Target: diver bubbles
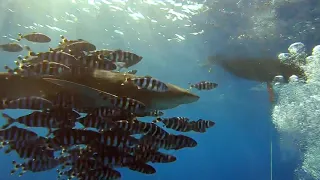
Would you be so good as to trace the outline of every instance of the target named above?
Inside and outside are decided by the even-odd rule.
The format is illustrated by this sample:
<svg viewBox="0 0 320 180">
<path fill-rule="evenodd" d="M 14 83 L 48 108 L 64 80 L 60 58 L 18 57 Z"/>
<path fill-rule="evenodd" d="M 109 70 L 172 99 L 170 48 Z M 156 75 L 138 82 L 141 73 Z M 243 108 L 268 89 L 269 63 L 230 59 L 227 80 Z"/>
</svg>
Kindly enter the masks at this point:
<svg viewBox="0 0 320 180">
<path fill-rule="evenodd" d="M 319 61 L 320 60 L 319 56 L 320 58 L 320 45 L 318 45 L 314 47 L 312 51 L 312 55 L 311 55 L 307 57 L 306 58 L 306 63 L 311 63 L 315 61 Z"/>
<path fill-rule="evenodd" d="M 278 59 L 282 62 L 285 62 L 290 59 L 291 56 L 290 53 L 281 53 L 278 55 Z"/>
<path fill-rule="evenodd" d="M 296 42 L 296 43 L 291 44 L 288 49 L 289 53 L 293 55 L 296 54 L 300 54 L 305 53 L 306 49 L 304 44 L 300 42 Z"/>
<path fill-rule="evenodd" d="M 284 83 L 285 81 L 283 76 L 281 75 L 277 75 L 279 76 L 275 76 L 273 80 L 273 84 L 275 85 L 279 85 Z"/>
<path fill-rule="evenodd" d="M 320 179 L 320 97 L 320 45 L 314 47 L 311 56 L 304 58 L 305 63 L 300 66 L 305 70 L 308 77 L 307 83 L 295 83 L 298 81 L 296 76 L 291 76 L 288 84 L 284 84 L 276 88 L 274 92 L 278 95 L 278 99 L 272 110 L 272 120 L 280 135 L 280 146 L 282 154 L 282 161 L 290 161 L 296 159 L 301 159 L 302 162 L 298 166 L 296 170 L 296 179 Z M 294 44 L 289 47 L 290 61 L 298 63 L 300 61 L 294 58 L 300 58 L 299 53 L 305 53 L 301 45 Z"/>
<path fill-rule="evenodd" d="M 318 45 L 314 47 L 312 51 L 312 55 L 315 56 L 320 56 L 320 45 Z"/>
<path fill-rule="evenodd" d="M 307 62 L 308 61 L 313 60 L 313 57 L 308 59 L 305 57 L 307 57 L 306 53 L 306 49 L 304 44 L 300 42 L 295 42 L 288 47 L 288 52 L 286 53 L 281 53 L 278 55 L 278 59 L 282 62 L 286 64 L 292 64 L 300 66 L 304 66 Z M 272 83 L 274 85 L 280 85 L 284 84 L 284 80 L 283 76 L 279 75 L 277 76 L 275 76 Z M 300 81 L 299 77 L 295 75 L 293 75 L 288 79 L 289 81 L 289 83 L 300 82 L 304 81 L 302 80 Z M 316 52 L 319 52 L 319 56 L 320 54 L 320 46 L 318 47 L 319 51 Z"/>
<path fill-rule="evenodd" d="M 283 62 L 289 64 L 304 65 L 306 62 L 305 57 L 306 59 L 306 49 L 304 44 L 300 42 L 296 42 L 292 44 L 288 47 L 288 53 L 281 53 L 278 55 L 278 59 Z"/>
</svg>

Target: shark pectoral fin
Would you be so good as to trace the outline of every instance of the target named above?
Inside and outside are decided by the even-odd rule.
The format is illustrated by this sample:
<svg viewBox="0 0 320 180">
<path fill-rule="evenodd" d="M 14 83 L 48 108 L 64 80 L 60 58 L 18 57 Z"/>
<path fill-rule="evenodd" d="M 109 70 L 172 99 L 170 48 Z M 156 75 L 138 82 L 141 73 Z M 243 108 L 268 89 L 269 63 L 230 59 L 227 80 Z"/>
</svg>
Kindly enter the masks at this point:
<svg viewBox="0 0 320 180">
<path fill-rule="evenodd" d="M 272 84 L 271 83 L 267 83 L 267 89 L 269 96 L 269 98 L 270 102 L 274 102 L 275 100 L 275 96 Z"/>
</svg>

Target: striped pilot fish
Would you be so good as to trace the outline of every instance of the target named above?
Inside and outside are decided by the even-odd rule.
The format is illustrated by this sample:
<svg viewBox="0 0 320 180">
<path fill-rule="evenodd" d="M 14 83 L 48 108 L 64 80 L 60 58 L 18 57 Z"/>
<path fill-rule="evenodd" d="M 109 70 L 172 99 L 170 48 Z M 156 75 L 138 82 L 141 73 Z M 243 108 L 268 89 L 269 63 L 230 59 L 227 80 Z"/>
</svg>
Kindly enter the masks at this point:
<svg viewBox="0 0 320 180">
<path fill-rule="evenodd" d="M 46 60 L 50 62 L 54 62 L 66 65 L 67 66 L 74 65 L 78 65 L 79 63 L 78 59 L 72 55 L 65 52 L 58 51 L 51 48 L 49 48 L 49 51 L 45 52 L 41 52 L 37 53 L 33 52 L 29 46 L 25 46 L 26 50 L 28 50 L 28 55 L 23 58 L 19 57 L 18 56 L 18 61 L 15 61 L 15 64 L 18 65 L 22 63 L 23 64 L 33 64 L 41 62 L 44 60 Z"/>
<path fill-rule="evenodd" d="M 46 35 L 42 33 L 37 32 L 33 32 L 28 34 L 23 34 L 19 33 L 18 36 L 17 41 L 22 41 L 20 40 L 25 39 L 32 42 L 41 43 L 46 43 L 51 42 L 51 38 Z"/>
<path fill-rule="evenodd" d="M 190 84 L 190 88 L 189 89 L 195 88 L 199 90 L 211 90 L 217 87 L 219 85 L 216 83 L 206 81 L 202 81 L 196 84 L 194 84 L 188 83 Z"/>
<path fill-rule="evenodd" d="M 156 79 L 149 76 L 145 76 L 147 77 L 130 78 L 126 78 L 125 82 L 121 84 L 123 85 L 128 82 L 132 83 L 137 86 L 138 89 L 144 89 L 149 91 L 160 92 L 167 92 L 168 90 L 168 86 L 164 83 Z"/>
<path fill-rule="evenodd" d="M 26 65 L 22 65 L 18 68 L 14 69 L 11 69 L 7 66 L 5 66 L 9 74 L 17 74 L 24 77 L 39 76 L 57 76 L 66 74 L 71 73 L 71 69 L 67 66 L 66 65 L 54 62 L 50 62 L 46 60 L 42 60 L 44 61 L 34 64 Z"/>
<path fill-rule="evenodd" d="M 21 97 L 17 99 L 9 99 L 11 100 L 6 99 L 2 99 L 2 103 L 0 105 L 0 109 L 23 109 L 38 110 L 42 110 L 50 108 L 54 107 L 53 106 L 52 102 L 44 98 L 35 96 L 29 96 L 27 97 Z"/>
<path fill-rule="evenodd" d="M 138 63 L 142 60 L 143 57 L 131 52 L 125 51 L 119 49 L 117 50 L 107 52 L 109 53 L 105 52 L 104 54 L 105 58 L 110 61 L 114 62 L 116 64 L 121 68 L 128 68 Z"/>
</svg>

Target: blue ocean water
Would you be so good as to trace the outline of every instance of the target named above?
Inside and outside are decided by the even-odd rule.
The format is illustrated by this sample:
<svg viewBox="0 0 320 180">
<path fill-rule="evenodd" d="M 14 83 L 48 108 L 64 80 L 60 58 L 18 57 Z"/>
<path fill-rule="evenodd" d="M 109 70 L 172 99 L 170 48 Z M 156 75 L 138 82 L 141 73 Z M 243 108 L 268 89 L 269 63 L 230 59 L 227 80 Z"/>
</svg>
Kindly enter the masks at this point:
<svg viewBox="0 0 320 180">
<path fill-rule="evenodd" d="M 214 2 L 204 2 L 157 0 L 136 1 L 122 0 L 114 1 L 102 0 L 98 1 L 62 0 L 49 1 L 21 0 L 1 0 L 0 5 L 0 29 L 1 35 L 0 44 L 8 43 L 17 37 L 17 33 L 42 32 L 53 39 L 49 44 L 37 44 L 23 41 L 23 45 L 27 45 L 37 52 L 46 51 L 50 47 L 55 47 L 60 40 L 59 36 L 63 35 L 69 39 L 85 39 L 96 45 L 98 49 L 118 49 L 131 50 L 143 57 L 143 61 L 130 69 L 138 69 L 138 75 L 151 75 L 163 81 L 187 88 L 189 82 L 197 82 L 203 80 L 213 81 L 219 84 L 218 88 L 212 91 L 192 91 L 201 97 L 197 102 L 180 106 L 176 108 L 164 111 L 166 116 L 185 116 L 191 119 L 209 119 L 215 121 L 216 125 L 205 133 L 201 134 L 192 132 L 185 134 L 198 141 L 198 147 L 169 152 L 177 157 L 177 162 L 166 164 L 153 164 L 158 173 L 151 175 L 146 175 L 124 169 L 119 169 L 124 180 L 138 179 L 163 180 L 189 179 L 218 180 L 289 180 L 297 179 L 296 171 L 301 165 L 301 156 L 296 156 L 283 160 L 280 145 L 280 135 L 272 120 L 273 106 L 270 102 L 265 85 L 261 88 L 259 83 L 241 79 L 230 74 L 219 67 L 215 67 L 211 73 L 199 66 L 199 62 L 216 52 L 239 53 L 229 48 L 233 42 L 229 35 L 235 35 L 236 27 L 237 19 L 233 19 L 232 24 L 225 21 L 237 17 L 231 13 L 213 17 L 216 13 L 210 13 L 209 9 L 215 8 Z M 0 180 L 9 180 L 20 178 L 16 175 L 11 176 L 12 160 L 20 161 L 15 153 L 6 154 L 0 152 L 1 164 L 0 162 L 1 173 Z M 26 51 L 17 53 L 0 52 L 1 64 L 0 70 L 4 71 L 3 65 L 13 66 L 18 55 L 26 55 Z M 56 179 L 57 175 L 56 170 L 47 172 L 35 173 L 26 172 L 20 179 L 45 179 L 50 180 Z M 269 51 L 263 53 L 272 53 L 276 56 L 296 40 L 284 41 L 274 46 L 269 46 Z M 230 1 L 225 1 L 225 8 L 221 8 L 220 12 L 228 10 L 228 4 L 233 7 L 250 1 Z M 217 27 L 213 28 L 207 23 L 219 19 L 225 19 L 212 23 Z M 24 112 L 11 111 L 14 116 L 21 116 Z M 255 41 L 248 41 L 247 45 L 254 45 Z M 264 48 L 261 44 L 260 48 L 261 52 Z M 260 90 L 252 90 L 258 86 Z M 45 132 L 37 129 L 40 134 Z M 257 49 L 256 46 L 248 49 Z"/>
</svg>

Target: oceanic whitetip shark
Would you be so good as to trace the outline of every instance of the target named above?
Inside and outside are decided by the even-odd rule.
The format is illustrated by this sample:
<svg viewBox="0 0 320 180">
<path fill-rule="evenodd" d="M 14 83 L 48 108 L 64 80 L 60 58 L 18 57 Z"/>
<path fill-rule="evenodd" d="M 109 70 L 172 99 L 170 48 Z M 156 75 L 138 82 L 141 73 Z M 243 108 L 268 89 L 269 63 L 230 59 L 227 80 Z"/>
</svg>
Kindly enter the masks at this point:
<svg viewBox="0 0 320 180">
<path fill-rule="evenodd" d="M 252 58 L 226 57 L 218 55 L 216 56 L 212 56 L 208 57 L 207 62 L 203 66 L 211 69 L 212 66 L 217 65 L 221 67 L 226 71 L 238 77 L 254 81 L 266 83 L 269 95 L 270 101 L 274 102 L 275 98 L 271 82 L 273 81 L 275 76 L 282 75 L 284 78 L 285 83 L 288 83 L 290 76 L 295 75 L 302 79 L 306 80 L 306 76 L 302 68 L 296 65 L 292 64 L 286 64 L 277 59 L 273 58 Z"/>
</svg>

